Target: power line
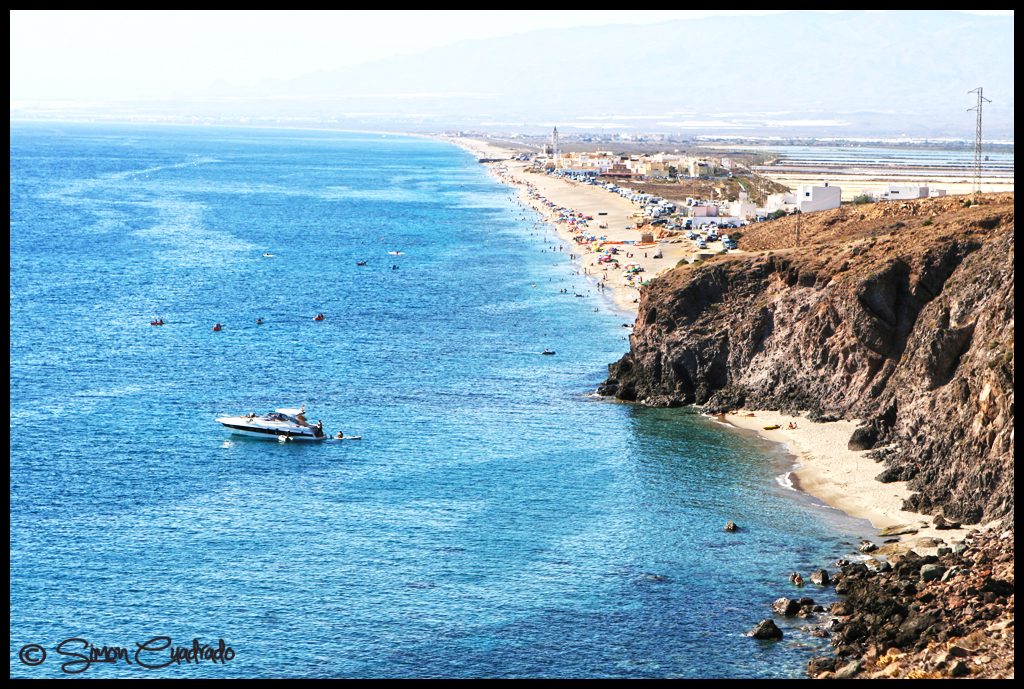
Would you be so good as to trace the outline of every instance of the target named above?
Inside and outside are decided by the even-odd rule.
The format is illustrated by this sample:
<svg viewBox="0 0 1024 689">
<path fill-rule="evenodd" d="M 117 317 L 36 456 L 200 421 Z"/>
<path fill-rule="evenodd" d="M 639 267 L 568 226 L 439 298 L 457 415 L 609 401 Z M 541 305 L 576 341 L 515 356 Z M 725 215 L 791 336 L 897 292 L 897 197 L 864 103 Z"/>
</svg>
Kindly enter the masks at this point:
<svg viewBox="0 0 1024 689">
<path fill-rule="evenodd" d="M 974 190 L 973 188 L 974 201 L 977 201 L 977 195 L 981 190 L 982 130 L 982 114 L 983 102 L 990 102 L 992 101 L 982 96 L 982 87 L 979 87 L 967 93 L 977 93 L 977 104 L 974 108 L 968 109 L 968 111 L 977 110 L 975 147 L 974 152 Z"/>
</svg>

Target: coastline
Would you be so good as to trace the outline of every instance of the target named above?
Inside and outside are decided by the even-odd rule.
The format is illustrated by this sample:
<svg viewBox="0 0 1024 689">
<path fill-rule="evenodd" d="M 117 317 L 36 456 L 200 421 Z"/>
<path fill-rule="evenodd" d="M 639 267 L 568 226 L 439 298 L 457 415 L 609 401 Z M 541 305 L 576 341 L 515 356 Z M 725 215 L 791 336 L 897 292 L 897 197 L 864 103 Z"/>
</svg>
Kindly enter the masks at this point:
<svg viewBox="0 0 1024 689">
<path fill-rule="evenodd" d="M 895 536 L 899 543 L 884 546 L 874 553 L 883 556 L 895 551 L 911 548 L 922 555 L 935 555 L 939 542 L 950 543 L 963 539 L 971 528 L 937 530 L 928 515 L 902 510 L 903 501 L 912 494 L 904 482 L 882 484 L 874 479 L 885 467 L 867 456 L 868 452 L 848 450 L 848 441 L 859 422 L 853 421 L 815 423 L 803 418 L 762 410 L 739 410 L 719 418 L 727 426 L 756 432 L 765 439 L 787 446 L 799 466 L 794 472 L 794 489 L 812 496 L 853 517 L 866 519 L 878 530 L 900 526 L 912 527 L 917 532 Z M 567 243 L 582 271 L 603 282 L 618 308 L 637 314 L 639 291 L 625 282 L 617 271 L 602 270 L 596 263 L 595 251 L 576 245 L 567 225 L 556 223 L 556 213 L 530 196 L 531 190 L 548 201 L 600 219 L 609 227 L 590 230 L 613 241 L 636 241 L 640 235 L 632 227 L 633 213 L 639 210 L 630 201 L 596 187 L 574 183 L 547 175 L 524 174 L 527 163 L 507 159 L 501 163 L 488 163 L 492 173 L 502 181 L 518 187 L 520 202 L 541 214 Z M 693 256 L 693 248 L 688 240 L 678 244 L 658 243 L 666 258 L 656 259 L 643 256 L 643 248 L 629 252 L 635 255 L 627 260 L 645 267 L 644 280 L 676 266 L 677 261 Z M 478 140 L 437 137 L 442 141 L 455 144 L 483 158 L 507 158 L 511 150 Z M 764 426 L 780 425 L 779 429 L 768 431 Z M 786 430 L 791 422 L 797 424 L 797 430 Z M 652 255 L 658 249 L 650 249 L 645 253 Z"/>
<path fill-rule="evenodd" d="M 580 266 L 580 274 L 589 276 L 618 308 L 636 315 L 639 301 L 639 289 L 628 281 L 621 270 L 608 269 L 608 264 L 600 264 L 597 259 L 603 249 L 597 243 L 577 244 L 568 223 L 559 221 L 562 207 L 593 218 L 587 225 L 585 234 L 605 238 L 605 243 L 619 248 L 618 258 L 623 267 L 633 264 L 642 269 L 636 282 L 644 282 L 676 266 L 679 261 L 693 259 L 695 248 L 689 240 L 657 241 L 655 245 L 636 247 L 621 242 L 639 243 L 641 236 L 635 227 L 640 208 L 625 198 L 600 188 L 542 174 L 529 174 L 524 171 L 531 165 L 523 161 L 505 160 L 499 163 L 487 163 L 492 174 L 502 182 L 517 188 L 520 203 L 541 215 L 564 241 L 563 252 L 572 254 L 574 263 Z M 454 144 L 484 158 L 507 158 L 512 154 L 510 150 L 480 140 L 443 137 L 435 137 L 438 141 Z M 653 258 L 660 250 L 663 258 Z"/>
<path fill-rule="evenodd" d="M 837 562 L 841 567 L 828 584 L 843 598 L 829 605 L 814 634 L 829 635 L 834 652 L 809 659 L 805 672 L 812 679 L 864 679 L 1014 678 L 1014 550 L 1013 527 L 1000 522 L 939 531 L 924 515 L 901 510 L 902 499 L 910 494 L 905 482 L 882 484 L 873 479 L 880 466 L 865 453 L 846 448 L 856 421 L 817 423 L 775 412 L 738 410 L 715 418 L 738 429 L 756 431 L 761 437 L 783 444 L 800 464 L 793 486 L 854 517 L 867 518 L 875 528 L 897 527 L 881 547 L 867 553 L 867 561 Z M 774 615 L 789 616 L 794 600 L 784 596 L 773 603 Z M 764 622 L 749 634 L 756 637 Z"/>
<path fill-rule="evenodd" d="M 812 422 L 802 417 L 786 415 L 771 411 L 739 410 L 722 416 L 721 421 L 738 429 L 753 430 L 765 439 L 786 445 L 800 466 L 795 471 L 796 481 L 793 487 L 813 496 L 853 517 L 867 519 L 876 530 L 911 525 L 917 533 L 897 536 L 902 546 L 911 548 L 921 555 L 935 555 L 940 542 L 950 543 L 963 539 L 968 532 L 982 525 L 970 525 L 957 529 L 937 529 L 928 515 L 902 510 L 903 501 L 912 494 L 905 482 L 882 483 L 874 479 L 884 467 L 869 456 L 869 451 L 848 450 L 849 439 L 857 425 L 857 421 Z M 896 548 L 882 547 L 877 553 L 883 555 Z M 765 426 L 779 425 L 778 429 L 766 430 Z M 788 429 L 790 423 L 797 424 L 795 429 Z"/>
</svg>

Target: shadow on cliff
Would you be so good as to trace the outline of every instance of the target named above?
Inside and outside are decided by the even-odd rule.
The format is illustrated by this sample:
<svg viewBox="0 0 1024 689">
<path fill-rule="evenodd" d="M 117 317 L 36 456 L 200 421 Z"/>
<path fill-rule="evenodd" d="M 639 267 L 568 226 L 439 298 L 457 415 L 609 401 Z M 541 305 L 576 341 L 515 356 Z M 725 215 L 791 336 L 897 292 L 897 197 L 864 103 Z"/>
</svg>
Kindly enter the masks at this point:
<svg viewBox="0 0 1024 689">
<path fill-rule="evenodd" d="M 947 197 L 941 206 L 928 199 L 875 210 L 876 221 L 848 224 L 849 236 L 786 251 L 721 257 L 698 266 L 683 266 L 660 276 L 645 286 L 629 353 L 611 366 L 599 393 L 654 406 L 702 405 L 710 414 L 742 407 L 804 413 L 812 420 L 865 419 L 851 439 L 851 449 L 888 448 L 880 481 L 909 480 L 914 493 L 905 508 L 969 523 L 998 518 L 1013 519 L 1013 194 L 992 194 L 968 208 L 963 197 Z M 946 209 L 943 214 L 922 216 L 921 208 Z"/>
</svg>

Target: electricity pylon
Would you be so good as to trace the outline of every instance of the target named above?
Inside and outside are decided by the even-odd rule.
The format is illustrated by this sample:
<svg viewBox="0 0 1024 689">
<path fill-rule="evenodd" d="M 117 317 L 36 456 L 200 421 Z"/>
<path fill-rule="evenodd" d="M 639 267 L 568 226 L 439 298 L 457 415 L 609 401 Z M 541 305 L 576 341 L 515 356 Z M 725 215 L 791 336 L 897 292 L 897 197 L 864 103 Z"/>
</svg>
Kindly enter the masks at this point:
<svg viewBox="0 0 1024 689">
<path fill-rule="evenodd" d="M 978 93 L 978 99 L 977 104 L 974 108 L 968 109 L 968 111 L 977 110 L 975 147 L 974 152 L 974 179 L 973 200 L 977 202 L 977 194 L 980 193 L 981 182 L 982 138 L 982 114 L 983 102 L 992 102 L 988 99 L 983 97 L 981 86 L 967 93 Z"/>
</svg>

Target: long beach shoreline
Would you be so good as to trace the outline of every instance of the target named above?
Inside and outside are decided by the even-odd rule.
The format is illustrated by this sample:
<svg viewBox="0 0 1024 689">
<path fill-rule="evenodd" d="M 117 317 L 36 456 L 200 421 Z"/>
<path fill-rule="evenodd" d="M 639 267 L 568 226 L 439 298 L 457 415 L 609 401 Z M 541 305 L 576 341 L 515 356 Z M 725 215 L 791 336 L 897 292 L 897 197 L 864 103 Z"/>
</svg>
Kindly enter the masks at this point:
<svg viewBox="0 0 1024 689">
<path fill-rule="evenodd" d="M 573 254 L 582 274 L 592 276 L 618 308 L 636 314 L 639 300 L 638 284 L 676 266 L 680 260 L 690 259 L 694 248 L 688 240 L 675 243 L 660 242 L 655 245 L 634 248 L 633 244 L 640 242 L 641 236 L 635 225 L 639 208 L 627 199 L 595 186 L 581 184 L 548 175 L 527 173 L 529 163 L 507 159 L 512 151 L 480 140 L 437 137 L 442 141 L 459 146 L 482 158 L 506 159 L 499 163 L 488 163 L 492 172 L 501 182 L 517 187 L 520 202 L 541 215 L 565 242 L 565 252 Z M 564 207 L 589 218 L 586 234 L 604 238 L 604 244 L 629 243 L 620 245 L 618 258 L 623 267 L 632 264 L 640 269 L 632 285 L 624 276 L 623 271 L 611 269 L 597 261 L 600 251 L 592 244 L 578 245 L 568 223 L 557 221 Z M 654 258 L 660 251 L 662 258 Z"/>
<path fill-rule="evenodd" d="M 921 555 L 935 554 L 939 540 L 946 543 L 963 539 L 969 528 L 937 530 L 926 515 L 902 510 L 903 501 L 912 494 L 905 482 L 883 484 L 874 478 L 883 468 L 864 452 L 848 450 L 848 441 L 858 423 L 854 421 L 815 423 L 806 419 L 763 410 L 738 410 L 720 418 L 726 425 L 756 433 L 768 440 L 785 445 L 798 463 L 796 488 L 853 517 L 867 519 L 878 530 L 905 525 L 910 533 L 902 536 L 900 546 L 911 547 Z M 587 228 L 613 241 L 634 241 L 640 238 L 631 221 L 636 208 L 627 200 L 596 187 L 574 183 L 547 175 L 524 173 L 527 163 L 507 160 L 502 163 L 490 163 L 493 173 L 507 183 L 518 185 L 521 202 L 542 214 L 568 243 L 583 271 L 599 278 L 618 307 L 636 314 L 639 291 L 624 282 L 615 271 L 602 271 L 594 259 L 594 254 L 583 247 L 576 248 L 572 233 L 565 226 L 557 224 L 553 212 L 530 197 L 531 190 L 554 205 L 572 209 L 600 220 L 607 228 Z M 656 250 L 630 250 L 630 261 L 645 267 L 644 280 L 670 268 L 693 252 L 688 242 L 677 244 L 658 244 L 664 255 L 663 259 L 649 258 Z M 482 158 L 505 159 L 511 151 L 480 140 L 442 138 L 446 142 L 461 146 Z M 766 431 L 765 426 L 779 428 Z"/>
</svg>

